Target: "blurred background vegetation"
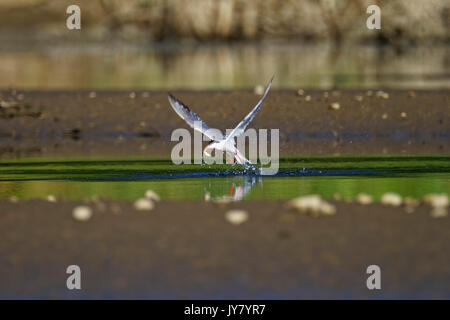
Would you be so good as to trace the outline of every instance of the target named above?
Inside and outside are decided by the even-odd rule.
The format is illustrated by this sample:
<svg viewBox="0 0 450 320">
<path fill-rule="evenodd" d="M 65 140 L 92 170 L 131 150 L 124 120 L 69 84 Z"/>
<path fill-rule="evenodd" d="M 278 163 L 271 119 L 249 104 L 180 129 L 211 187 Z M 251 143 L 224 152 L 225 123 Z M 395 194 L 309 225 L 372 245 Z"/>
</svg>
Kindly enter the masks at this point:
<svg viewBox="0 0 450 320">
<path fill-rule="evenodd" d="M 330 88 L 335 87 L 375 87 L 450 88 L 450 0 L 171 0 L 0 0 L 0 87 L 47 88 L 179 88 L 226 88 L 247 87 L 264 83 L 272 74 L 277 74 L 276 87 Z M 81 7 L 81 30 L 67 30 L 66 25 L 66 7 L 75 3 Z M 381 30 L 369 30 L 366 26 L 367 8 L 372 3 L 381 7 Z"/>
<path fill-rule="evenodd" d="M 1 0 L 0 5 L 0 27 L 2 31 L 9 29 L 21 29 L 28 33 L 64 34 L 68 31 L 63 29 L 67 6 L 77 4 L 81 7 L 83 29 L 92 36 L 100 37 L 112 32 L 126 39 L 144 38 L 150 41 L 159 41 L 171 39 L 220 40 L 265 39 L 298 39 L 311 41 L 328 39 L 336 42 L 347 41 L 364 41 L 373 40 L 392 43 L 410 43 L 436 41 L 448 41 L 450 33 L 450 2 L 446 0 L 390 0 L 386 1 L 364 0 L 77 0 Z M 377 4 L 382 10 L 382 30 L 374 32 L 364 27 L 368 15 L 365 9 L 371 4 Z"/>
</svg>

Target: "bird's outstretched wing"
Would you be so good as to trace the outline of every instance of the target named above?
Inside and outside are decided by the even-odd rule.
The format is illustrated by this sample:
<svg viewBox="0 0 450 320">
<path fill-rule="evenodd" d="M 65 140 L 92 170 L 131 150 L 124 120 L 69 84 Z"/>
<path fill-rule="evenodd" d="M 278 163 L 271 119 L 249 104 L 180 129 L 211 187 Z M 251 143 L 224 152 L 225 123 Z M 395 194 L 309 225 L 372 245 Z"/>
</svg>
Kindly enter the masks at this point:
<svg viewBox="0 0 450 320">
<path fill-rule="evenodd" d="M 224 139 L 223 135 L 219 134 L 219 132 L 214 132 L 215 130 L 211 130 L 203 121 L 200 117 L 180 101 L 175 98 L 174 96 L 169 93 L 168 96 L 169 101 L 172 107 L 179 116 L 186 121 L 186 123 L 194 129 L 200 132 L 212 140 L 219 141 Z"/>
<path fill-rule="evenodd" d="M 265 91 L 263 96 L 259 101 L 255 107 L 253 109 L 233 130 L 230 134 L 226 137 L 227 141 L 236 137 L 240 136 L 245 130 L 247 126 L 252 120 L 261 107 L 271 87 L 273 77 L 272 77 Z"/>
</svg>

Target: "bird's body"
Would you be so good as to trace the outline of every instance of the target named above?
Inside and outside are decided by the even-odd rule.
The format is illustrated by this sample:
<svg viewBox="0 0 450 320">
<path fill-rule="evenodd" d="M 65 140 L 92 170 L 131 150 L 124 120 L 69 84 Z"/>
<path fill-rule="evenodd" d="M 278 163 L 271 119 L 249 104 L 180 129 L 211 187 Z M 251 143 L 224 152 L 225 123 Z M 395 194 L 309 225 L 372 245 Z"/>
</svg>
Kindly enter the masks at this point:
<svg viewBox="0 0 450 320">
<path fill-rule="evenodd" d="M 169 102 L 177 114 L 189 124 L 193 129 L 202 133 L 213 141 L 204 150 L 204 154 L 211 157 L 211 151 L 215 149 L 226 153 L 230 160 L 234 159 L 240 164 L 247 168 L 252 163 L 237 149 L 235 139 L 243 133 L 244 133 L 245 129 L 254 117 L 261 107 L 270 89 L 273 77 L 269 83 L 262 97 L 253 109 L 232 131 L 229 135 L 224 136 L 216 131 L 211 129 L 203 122 L 199 116 L 192 111 L 185 105 L 174 97 L 169 92 Z"/>
</svg>

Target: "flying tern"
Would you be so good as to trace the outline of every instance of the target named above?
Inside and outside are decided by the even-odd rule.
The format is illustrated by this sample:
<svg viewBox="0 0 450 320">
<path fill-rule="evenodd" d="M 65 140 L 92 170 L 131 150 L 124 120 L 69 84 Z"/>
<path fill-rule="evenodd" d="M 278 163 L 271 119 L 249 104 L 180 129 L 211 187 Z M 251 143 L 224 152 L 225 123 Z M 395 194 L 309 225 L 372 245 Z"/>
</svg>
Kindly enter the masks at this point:
<svg viewBox="0 0 450 320">
<path fill-rule="evenodd" d="M 214 149 L 225 152 L 230 156 L 230 163 L 232 163 L 233 158 L 240 164 L 247 168 L 252 164 L 237 148 L 235 138 L 239 137 L 245 130 L 245 129 L 255 116 L 261 107 L 271 87 L 273 76 L 268 84 L 262 97 L 250 113 L 233 129 L 229 135 L 224 136 L 216 130 L 211 130 L 199 116 L 179 100 L 176 99 L 173 95 L 169 93 L 168 96 L 169 101 L 172 107 L 179 116 L 191 127 L 208 137 L 212 141 L 203 151 L 204 155 L 211 157 L 211 151 Z"/>
</svg>

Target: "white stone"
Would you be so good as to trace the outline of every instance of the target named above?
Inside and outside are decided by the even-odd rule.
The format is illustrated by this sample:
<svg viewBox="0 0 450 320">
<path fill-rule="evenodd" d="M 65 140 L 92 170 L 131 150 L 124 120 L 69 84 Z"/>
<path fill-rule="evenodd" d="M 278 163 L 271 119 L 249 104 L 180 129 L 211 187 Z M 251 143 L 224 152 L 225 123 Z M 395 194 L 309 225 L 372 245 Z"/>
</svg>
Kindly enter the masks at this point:
<svg viewBox="0 0 450 320">
<path fill-rule="evenodd" d="M 74 208 L 72 214 L 73 218 L 79 221 L 85 221 L 89 220 L 92 216 L 92 210 L 90 207 L 86 206 L 78 206 Z"/>
<path fill-rule="evenodd" d="M 229 210 L 225 215 L 226 220 L 232 224 L 237 225 L 239 225 L 243 223 L 248 220 L 248 215 L 247 211 L 238 209 L 232 209 L 234 210 Z"/>
<path fill-rule="evenodd" d="M 402 197 L 399 195 L 395 193 L 388 193 L 390 192 L 383 194 L 381 199 L 381 203 L 385 205 L 396 206 L 400 206 L 402 203 Z"/>
<path fill-rule="evenodd" d="M 57 200 L 55 196 L 53 195 L 48 195 L 47 197 L 47 201 L 50 202 L 57 202 Z"/>
<path fill-rule="evenodd" d="M 356 198 L 356 202 L 363 205 L 367 205 L 372 203 L 373 201 L 373 200 L 372 196 L 364 193 L 359 193 Z"/>
<path fill-rule="evenodd" d="M 147 210 L 151 210 L 154 208 L 154 204 L 153 201 L 146 198 L 139 198 L 141 199 L 137 199 L 134 203 L 134 206 L 136 210 L 140 210 L 142 211 Z"/>
<path fill-rule="evenodd" d="M 435 208 L 440 207 L 447 207 L 449 204 L 449 199 L 447 195 L 445 194 L 429 194 L 424 197 L 424 202 Z"/>
<path fill-rule="evenodd" d="M 160 201 L 160 198 L 158 194 L 153 191 L 153 190 L 150 189 L 146 191 L 145 196 L 146 198 L 157 202 L 158 201 Z"/>
</svg>

